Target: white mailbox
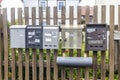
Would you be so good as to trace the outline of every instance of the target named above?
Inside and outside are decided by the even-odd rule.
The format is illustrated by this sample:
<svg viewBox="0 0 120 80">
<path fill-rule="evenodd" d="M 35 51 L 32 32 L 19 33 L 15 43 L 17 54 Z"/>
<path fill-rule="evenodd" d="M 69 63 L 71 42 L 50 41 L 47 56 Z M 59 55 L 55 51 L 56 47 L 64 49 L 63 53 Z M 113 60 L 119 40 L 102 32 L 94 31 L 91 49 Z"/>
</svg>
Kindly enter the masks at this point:
<svg viewBox="0 0 120 80">
<path fill-rule="evenodd" d="M 13 25 L 11 26 L 10 27 L 10 43 L 11 43 L 10 47 L 13 48 L 25 48 L 26 47 L 25 38 L 26 29 L 26 25 Z"/>
</svg>

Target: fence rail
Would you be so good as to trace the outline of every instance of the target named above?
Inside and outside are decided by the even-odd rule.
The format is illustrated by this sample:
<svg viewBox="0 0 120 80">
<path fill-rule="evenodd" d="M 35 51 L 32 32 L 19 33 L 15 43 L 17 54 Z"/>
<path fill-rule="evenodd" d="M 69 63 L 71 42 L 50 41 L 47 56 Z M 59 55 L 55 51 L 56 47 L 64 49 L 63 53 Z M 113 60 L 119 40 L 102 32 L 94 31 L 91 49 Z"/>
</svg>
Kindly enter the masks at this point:
<svg viewBox="0 0 120 80">
<path fill-rule="evenodd" d="M 15 8 L 11 8 L 11 17 L 9 22 L 7 15 L 8 16 L 9 15 L 6 8 L 1 9 L 0 12 L 0 80 L 79 80 L 83 79 L 87 80 L 91 79 L 96 80 L 99 78 L 102 80 L 106 80 L 106 76 L 107 78 L 108 76 L 109 80 L 114 80 L 114 75 L 118 75 L 117 79 L 119 80 L 120 78 L 120 57 L 119 53 L 120 47 L 120 42 L 118 41 L 114 41 L 114 31 L 115 23 L 114 25 L 115 20 L 114 15 L 114 6 L 110 6 L 110 10 L 109 14 L 110 14 L 109 20 L 110 20 L 109 30 L 110 34 L 109 39 L 109 47 L 108 51 L 92 51 L 94 52 L 88 51 L 84 51 L 84 44 L 82 49 L 74 49 L 64 50 L 66 49 L 58 50 L 51 50 L 31 49 L 11 49 L 9 46 L 9 26 L 12 25 L 18 24 L 20 25 L 24 24 L 29 25 L 27 24 L 32 24 L 36 25 L 37 23 L 36 22 L 38 21 L 38 24 L 42 24 L 45 20 L 47 24 L 51 24 L 51 22 L 56 25 L 60 22 L 62 24 L 67 24 L 74 25 L 74 23 L 77 23 L 78 25 L 82 25 L 82 21 L 83 21 L 81 13 L 81 8 L 83 8 L 79 6 L 77 7 L 77 11 L 78 12 L 74 13 L 74 7 L 70 5 L 69 10 L 67 10 L 63 6 L 61 13 L 61 18 L 59 18 L 57 7 L 54 7 L 53 12 L 50 11 L 50 7 L 46 8 L 46 14 L 44 14 L 45 12 L 43 12 L 42 7 L 38 8 L 40 9 L 38 10 L 34 7 L 30 9 L 26 7 L 24 9 L 20 8 L 17 9 L 17 12 Z M 75 68 L 69 67 L 61 67 L 56 64 L 56 60 L 57 56 L 63 56 L 66 51 L 70 54 L 67 56 L 78 56 L 78 57 L 82 56 L 86 57 L 90 56 L 93 57 L 93 66 L 91 67 L 84 67 L 86 68 L 81 67 Z M 85 21 L 85 25 L 89 23 L 98 23 L 98 17 L 100 17 L 97 13 L 101 13 L 101 23 L 106 23 L 106 6 L 103 5 L 101 8 L 101 12 L 98 10 L 98 6 L 94 6 L 94 11 L 93 9 L 94 14 L 92 16 L 92 22 L 90 22 L 90 7 L 86 5 L 86 13 L 84 16 Z M 118 32 L 120 29 L 120 5 L 118 8 Z M 66 18 L 67 14 L 66 15 L 66 11 L 70 12 L 69 13 L 69 18 Z M 51 14 L 53 14 L 53 18 L 51 18 Z M 78 15 L 75 19 L 74 15 Z M 115 63 L 115 58 L 117 62 L 117 64 L 115 64 Z M 46 17 L 47 18 L 42 17 L 45 15 Z M 17 18 L 16 19 L 16 14 L 17 14 Z M 116 53 L 115 49 L 116 50 L 118 51 Z M 31 16 L 30 18 L 30 14 L 31 12 Z M 36 15 L 36 13 L 40 14 Z M 35 17 L 39 16 L 39 18 Z M 117 72 L 118 74 L 114 73 Z M 117 57 L 114 56 L 116 55 Z"/>
</svg>

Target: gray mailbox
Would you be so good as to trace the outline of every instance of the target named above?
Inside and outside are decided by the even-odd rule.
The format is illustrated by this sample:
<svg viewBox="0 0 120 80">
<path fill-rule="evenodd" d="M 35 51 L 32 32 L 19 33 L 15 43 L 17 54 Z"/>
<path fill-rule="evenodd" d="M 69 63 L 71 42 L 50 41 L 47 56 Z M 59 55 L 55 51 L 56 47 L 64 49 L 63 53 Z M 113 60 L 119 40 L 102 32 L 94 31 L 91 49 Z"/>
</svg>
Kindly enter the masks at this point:
<svg viewBox="0 0 120 80">
<path fill-rule="evenodd" d="M 29 48 L 40 48 L 41 50 L 42 46 L 42 27 L 38 25 L 27 25 L 26 32 L 26 47 Z"/>
<path fill-rule="evenodd" d="M 11 43 L 10 47 L 13 48 L 26 48 L 25 43 L 26 45 L 25 39 L 26 25 L 13 25 L 11 26 L 10 27 L 10 45 Z"/>
<path fill-rule="evenodd" d="M 97 51 L 102 50 L 103 51 L 107 49 L 107 28 L 106 24 L 87 24 L 86 29 L 86 51 L 90 50 Z"/>
<path fill-rule="evenodd" d="M 46 25 L 48 26 L 43 26 L 43 49 L 58 49 L 59 47 L 59 26 L 55 25 Z"/>
<path fill-rule="evenodd" d="M 82 28 L 76 27 L 77 28 L 73 27 L 66 28 L 68 27 L 62 27 L 61 35 L 62 37 L 62 48 L 67 48 L 71 49 L 76 48 L 77 49 L 81 49 L 82 43 Z"/>
<path fill-rule="evenodd" d="M 58 65 L 62 66 L 73 67 L 88 67 L 92 66 L 93 63 L 92 58 L 93 57 L 57 57 L 57 61 L 56 61 Z"/>
</svg>

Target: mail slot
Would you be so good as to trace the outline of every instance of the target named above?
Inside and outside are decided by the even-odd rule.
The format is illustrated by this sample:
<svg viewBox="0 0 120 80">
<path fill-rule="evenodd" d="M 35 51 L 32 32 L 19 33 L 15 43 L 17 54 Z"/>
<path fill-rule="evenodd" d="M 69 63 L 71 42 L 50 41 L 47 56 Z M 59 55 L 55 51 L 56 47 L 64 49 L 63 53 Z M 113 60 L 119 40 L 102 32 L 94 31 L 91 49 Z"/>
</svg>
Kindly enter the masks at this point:
<svg viewBox="0 0 120 80">
<path fill-rule="evenodd" d="M 90 57 L 57 57 L 57 64 L 60 66 L 75 67 L 91 67 L 93 63 L 92 58 Z"/>
<path fill-rule="evenodd" d="M 42 46 L 42 27 L 39 25 L 27 25 L 26 32 L 26 47 L 29 48 L 40 48 L 41 50 Z"/>
<path fill-rule="evenodd" d="M 87 24 L 86 29 L 86 51 L 90 50 L 97 51 L 102 50 L 100 51 L 105 51 L 107 48 L 107 25 L 105 24 Z"/>
<path fill-rule="evenodd" d="M 48 26 L 43 26 L 43 49 L 58 49 L 59 47 L 59 26 L 57 25 L 46 25 Z"/>
<path fill-rule="evenodd" d="M 78 27 L 72 27 L 74 26 L 70 27 L 65 27 L 67 26 L 64 27 L 63 25 L 61 33 L 62 39 L 62 48 L 66 48 L 71 49 L 76 48 L 77 49 L 81 49 L 82 45 L 82 28 Z"/>
<path fill-rule="evenodd" d="M 26 48 L 26 44 L 25 46 L 26 43 L 25 40 L 26 40 L 25 36 L 26 30 L 26 25 L 13 25 L 11 26 L 10 27 L 10 47 L 13 48 Z"/>
</svg>

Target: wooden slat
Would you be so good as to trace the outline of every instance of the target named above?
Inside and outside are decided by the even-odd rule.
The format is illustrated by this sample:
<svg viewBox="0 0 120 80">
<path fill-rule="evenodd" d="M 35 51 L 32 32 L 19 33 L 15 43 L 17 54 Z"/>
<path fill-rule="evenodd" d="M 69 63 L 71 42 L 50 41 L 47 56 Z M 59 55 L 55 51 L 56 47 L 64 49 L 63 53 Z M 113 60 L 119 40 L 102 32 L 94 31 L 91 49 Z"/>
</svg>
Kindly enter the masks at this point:
<svg viewBox="0 0 120 80">
<path fill-rule="evenodd" d="M 18 49 L 18 60 L 19 64 L 18 69 L 18 74 L 19 80 L 23 80 L 23 73 L 22 60 L 22 49 Z M 21 25 L 22 25 L 22 8 L 18 8 L 18 24 Z"/>
<path fill-rule="evenodd" d="M 97 51 L 93 51 L 93 80 L 97 80 Z M 98 7 L 96 5 L 94 8 L 94 23 L 96 23 L 97 25 L 98 21 L 97 17 L 98 11 Z"/>
<path fill-rule="evenodd" d="M 44 73 L 44 68 L 43 64 L 44 58 L 43 60 L 44 55 L 43 54 L 43 50 L 42 49 L 38 50 L 40 51 L 39 60 L 39 80 L 44 80 L 44 75 L 43 77 Z M 43 8 L 41 6 L 39 9 L 39 24 L 43 24 Z"/>
<path fill-rule="evenodd" d="M 106 55 L 105 57 L 106 53 L 107 52 L 103 51 L 101 53 L 101 80 L 105 80 L 106 74 L 106 70 L 105 66 L 106 62 Z M 104 25 L 106 22 L 106 6 L 102 6 L 101 10 L 102 8 L 101 12 L 102 10 L 101 15 L 102 13 L 101 17 L 102 15 L 101 21 Z"/>
<path fill-rule="evenodd" d="M 3 38 L 2 33 L 3 27 L 3 23 L 1 11 L 0 9 L 0 25 L 1 23 L 0 28 L 0 80 L 4 79 L 3 78 L 3 73 L 1 72 L 3 72 L 2 68 L 3 56 Z"/>
<path fill-rule="evenodd" d="M 93 80 L 97 80 L 97 51 L 93 51 Z"/>
<path fill-rule="evenodd" d="M 46 68 L 46 72 L 47 80 L 50 80 L 50 71 L 51 73 L 50 64 L 50 50 L 47 50 L 46 58 L 47 60 Z M 50 25 L 50 7 L 47 7 L 46 10 L 46 21 L 47 25 Z"/>
<path fill-rule="evenodd" d="M 110 53 L 109 51 L 110 58 L 108 59 L 110 59 L 109 66 L 109 80 L 114 80 L 114 38 L 113 40 L 114 36 L 113 38 L 114 34 L 113 35 L 114 31 L 114 6 L 112 4 L 110 7 L 110 47 L 109 45 L 110 49 L 109 47 L 110 51 L 109 49 Z"/>
<path fill-rule="evenodd" d="M 7 19 L 7 9 L 5 7 L 3 10 L 3 25 L 4 39 L 4 79 L 7 80 L 8 80 L 8 71 L 9 73 L 8 68 L 8 32 Z"/>
<path fill-rule="evenodd" d="M 77 6 L 77 23 L 78 25 L 81 24 L 81 7 L 79 6 Z M 81 71 L 80 67 L 78 68 L 77 69 L 77 80 L 80 80 L 80 69 Z M 81 49 L 77 49 L 77 57 L 80 57 L 81 55 Z"/>
<path fill-rule="evenodd" d="M 54 50 L 54 80 L 58 80 L 58 67 L 56 63 L 57 58 L 58 50 Z"/>
<path fill-rule="evenodd" d="M 69 8 L 69 12 L 70 16 L 69 14 L 70 21 L 69 19 L 70 23 L 69 21 L 70 25 L 73 25 L 74 21 L 73 23 L 74 18 L 74 14 L 73 10 L 74 12 L 74 8 L 75 7 L 71 6 Z"/>
<path fill-rule="evenodd" d="M 43 11 L 42 7 L 39 7 L 39 14 L 38 12 L 39 16 L 39 24 L 42 25 L 43 23 Z"/>
<path fill-rule="evenodd" d="M 25 57 L 25 80 L 29 80 L 30 76 L 29 75 L 30 70 L 29 72 L 30 69 L 29 66 L 30 68 L 29 62 L 30 58 L 29 60 L 29 49 L 26 49 L 25 52 L 26 52 Z M 28 25 L 29 23 L 29 10 L 26 6 L 24 9 L 25 20 L 25 24 Z"/>
<path fill-rule="evenodd" d="M 89 8 L 90 7 L 86 6 L 86 13 L 85 20 L 85 24 L 88 24 L 89 22 Z M 85 70 L 85 80 L 89 80 L 89 68 L 86 67 Z M 84 56 L 89 56 L 89 51 L 85 51 Z"/>
<path fill-rule="evenodd" d="M 79 5 L 77 8 L 77 24 L 81 24 L 81 7 Z"/>
<path fill-rule="evenodd" d="M 70 67 L 69 78 L 69 80 L 73 80 L 73 69 L 74 68 Z M 73 57 L 73 49 L 68 50 L 70 51 L 69 54 L 70 57 Z"/>
<path fill-rule="evenodd" d="M 78 68 L 77 69 L 77 80 L 81 80 L 80 77 L 80 72 L 81 74 L 80 69 L 81 71 L 80 67 Z M 77 49 L 77 57 L 80 57 L 81 55 L 81 49 Z"/>
<path fill-rule="evenodd" d="M 116 54 L 118 54 L 117 59 L 118 57 L 118 80 L 120 80 L 120 54 L 119 53 Z M 118 7 L 118 31 L 120 31 L 120 4 Z M 120 52 L 120 41 L 118 41 L 118 46 L 119 44 L 118 48 L 118 52 L 119 52 Z"/>
<path fill-rule="evenodd" d="M 11 49 L 12 55 L 12 65 L 11 63 L 12 71 L 12 80 L 16 80 L 16 76 L 15 71 L 16 73 L 16 69 L 15 65 L 16 67 L 15 62 L 15 53 L 16 55 L 15 49 Z M 11 8 L 11 25 L 15 25 L 15 8 Z"/>
<path fill-rule="evenodd" d="M 57 25 L 58 23 L 58 14 L 57 7 L 54 7 L 54 25 Z"/>
<path fill-rule="evenodd" d="M 37 71 L 36 66 L 36 52 L 37 54 L 36 49 L 32 49 L 32 80 L 37 80 L 37 76 L 36 78 L 37 74 L 36 69 Z M 36 25 L 36 8 L 34 7 L 32 7 L 32 25 Z"/>
<path fill-rule="evenodd" d="M 57 56 L 58 54 L 58 50 L 54 50 L 54 60 L 53 58 L 54 62 L 53 60 L 54 64 L 53 62 L 54 66 L 54 80 L 58 80 L 58 67 L 56 63 Z M 57 7 L 54 7 L 54 13 L 53 11 L 54 15 L 54 25 L 57 25 L 58 21 L 58 16 L 56 15 L 58 15 L 57 11 Z"/>
<path fill-rule="evenodd" d="M 61 20 L 62 24 L 66 24 L 66 12 L 65 7 L 62 7 L 61 19 L 62 21 Z"/>
<path fill-rule="evenodd" d="M 47 7 L 46 10 L 46 21 L 47 25 L 50 25 L 50 7 Z"/>
<path fill-rule="evenodd" d="M 47 50 L 46 57 L 47 62 L 46 63 L 46 72 L 47 80 L 51 80 L 50 77 L 50 71 L 51 73 L 50 64 L 50 50 Z"/>
<path fill-rule="evenodd" d="M 43 74 L 44 76 L 44 72 L 43 59 L 43 50 L 41 48 L 39 58 L 39 80 L 44 80 Z"/>
<path fill-rule="evenodd" d="M 61 67 L 61 80 L 66 80 L 65 75 L 66 75 L 65 68 L 66 67 Z M 66 49 L 62 49 L 62 55 L 64 58 L 65 52 L 64 54 L 65 50 Z"/>
</svg>

